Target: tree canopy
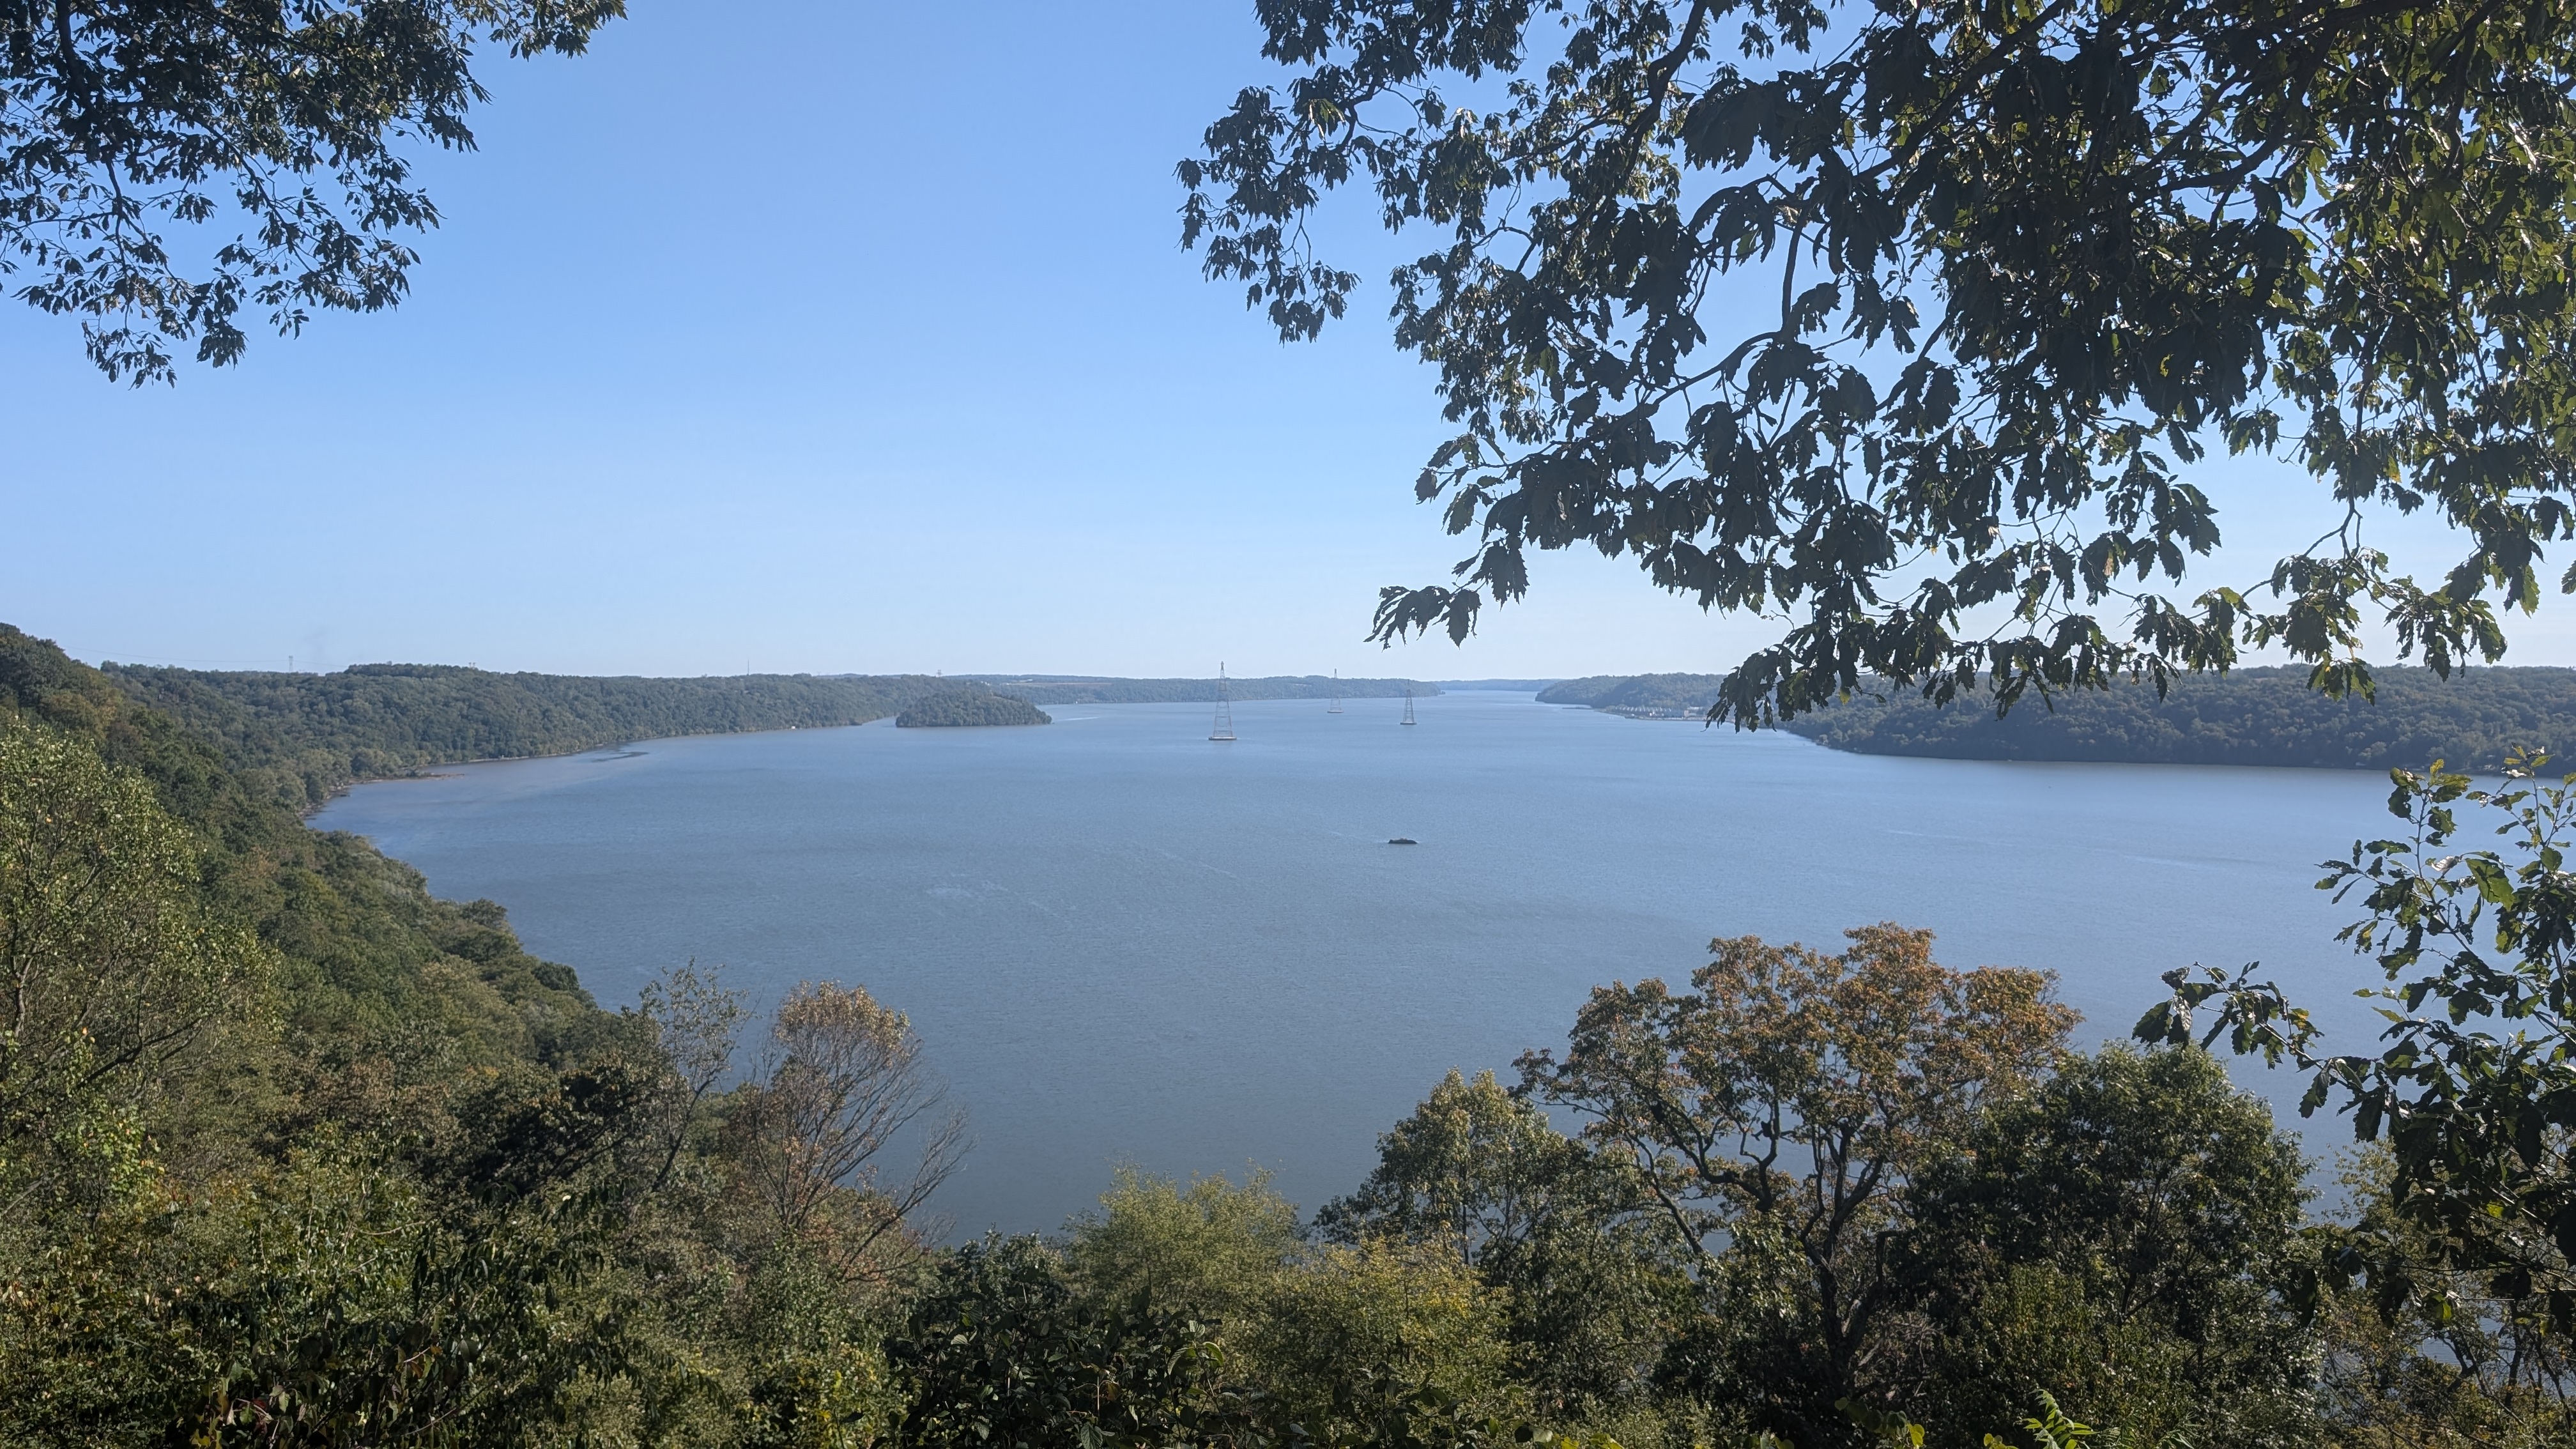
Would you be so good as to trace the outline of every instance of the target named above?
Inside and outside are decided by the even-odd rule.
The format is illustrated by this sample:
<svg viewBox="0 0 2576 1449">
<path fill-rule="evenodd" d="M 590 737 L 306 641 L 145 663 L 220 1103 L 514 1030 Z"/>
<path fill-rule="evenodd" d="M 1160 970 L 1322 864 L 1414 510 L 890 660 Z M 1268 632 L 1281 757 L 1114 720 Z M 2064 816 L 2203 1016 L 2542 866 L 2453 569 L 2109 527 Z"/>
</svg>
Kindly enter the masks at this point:
<svg viewBox="0 0 2576 1449">
<path fill-rule="evenodd" d="M 15 296 L 40 310 L 81 319 L 90 360 L 112 378 L 170 381 L 178 351 L 215 366 L 236 361 L 246 347 L 245 306 L 283 336 L 297 333 L 315 310 L 376 311 L 400 301 L 417 254 L 399 235 L 435 227 L 440 214 L 412 177 L 409 147 L 472 148 L 467 112 L 488 96 L 470 67 L 478 42 L 517 57 L 583 51 L 593 31 L 624 12 L 623 0 L 165 0 L 140 5 L 81 0 L 0 3 L 0 275 L 16 279 Z"/>
<path fill-rule="evenodd" d="M 1594 546 L 1705 606 L 1775 616 L 1785 633 L 1735 670 L 1716 711 L 1745 722 L 1799 714 L 1879 674 L 1945 699 L 1983 683 L 1999 697 L 2229 665 L 2247 646 L 2280 646 L 2331 692 L 2370 686 L 2363 631 L 2375 623 L 2438 669 L 2505 649 L 2496 608 L 2537 601 L 2543 546 L 2576 530 L 2576 338 L 2576 14 L 2539 0 L 2387 0 L 2310 4 L 2082 0 L 1870 6 L 1802 0 L 1265 0 L 1264 55 L 1294 71 L 1282 85 L 1244 89 L 1181 168 L 1184 239 L 1290 338 L 1309 338 L 1344 311 L 1358 278 L 1319 253 L 1310 224 L 1331 190 L 1364 186 L 1389 229 L 1431 228 L 1436 245 L 1393 271 L 1395 339 L 1437 367 L 1454 435 L 1431 455 L 1416 492 L 1477 543 L 1452 584 L 1383 591 L 1375 632 L 1470 631 L 1483 604 L 1524 594 L 1529 551 Z M 2315 479 L 2319 537 L 2257 579 L 2189 585 L 2189 563 L 2221 542 L 2210 452 L 2275 459 Z M 2457 566 L 2428 583 L 2398 573 L 2362 532 L 2372 509 L 2430 513 L 2466 536 Z"/>
</svg>

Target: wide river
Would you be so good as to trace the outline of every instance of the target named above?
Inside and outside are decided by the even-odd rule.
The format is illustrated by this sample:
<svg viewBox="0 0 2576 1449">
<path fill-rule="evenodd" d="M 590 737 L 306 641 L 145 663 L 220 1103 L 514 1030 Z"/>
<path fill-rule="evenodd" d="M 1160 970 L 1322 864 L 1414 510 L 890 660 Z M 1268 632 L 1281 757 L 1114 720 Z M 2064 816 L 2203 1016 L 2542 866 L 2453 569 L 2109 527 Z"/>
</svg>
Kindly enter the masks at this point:
<svg viewBox="0 0 2576 1449">
<path fill-rule="evenodd" d="M 2171 967 L 2259 960 L 2356 1046 L 2369 1020 L 2349 993 L 2376 977 L 2331 936 L 2356 913 L 2312 889 L 2317 862 L 2387 828 L 2385 776 L 2365 772 L 1957 762 L 1841 755 L 1783 734 L 1750 735 L 1534 704 L 1528 695 L 1457 693 L 1419 701 L 1419 727 L 1398 727 L 1399 700 L 1238 703 L 1234 744 L 1209 743 L 1205 706 L 1061 706 L 1049 728 L 970 730 L 837 729 L 648 742 L 631 752 L 484 765 L 358 788 L 318 818 L 421 868 L 439 895 L 500 901 L 532 951 L 573 965 L 604 1005 L 628 1004 L 655 970 L 695 957 L 765 1004 L 801 979 L 854 981 L 909 1014 L 972 1123 L 977 1146 L 938 1204 L 959 1230 L 1053 1228 L 1091 1203 L 1121 1161 L 1176 1175 L 1265 1169 L 1306 1210 L 1353 1188 L 1374 1160 L 1374 1140 L 1451 1067 L 1508 1069 L 1522 1050 L 1559 1044 L 1589 986 L 1658 975 L 1680 984 L 1718 934 L 1837 944 L 1843 927 L 1887 919 L 1935 929 L 1945 963 L 2030 965 L 2059 972 L 2087 1044 L 2124 1035 Z M 2257 1071 L 2239 1076 L 2288 1101 L 2299 1084 Z M 2308 1137 L 2320 1149 L 2347 1139 L 2341 1123 L 2316 1122 Z"/>
</svg>

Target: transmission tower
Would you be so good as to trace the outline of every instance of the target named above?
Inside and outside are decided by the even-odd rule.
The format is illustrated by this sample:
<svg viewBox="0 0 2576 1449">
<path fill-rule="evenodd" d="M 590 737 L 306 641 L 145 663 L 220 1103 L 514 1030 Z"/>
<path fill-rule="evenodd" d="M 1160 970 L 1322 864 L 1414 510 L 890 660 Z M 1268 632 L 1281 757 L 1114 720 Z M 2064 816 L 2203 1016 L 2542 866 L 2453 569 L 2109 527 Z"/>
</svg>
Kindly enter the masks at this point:
<svg viewBox="0 0 2576 1449">
<path fill-rule="evenodd" d="M 1208 739 L 1218 742 L 1230 742 L 1236 739 L 1231 720 L 1230 704 L 1224 667 L 1221 661 L 1217 699 L 1212 732 Z"/>
</svg>

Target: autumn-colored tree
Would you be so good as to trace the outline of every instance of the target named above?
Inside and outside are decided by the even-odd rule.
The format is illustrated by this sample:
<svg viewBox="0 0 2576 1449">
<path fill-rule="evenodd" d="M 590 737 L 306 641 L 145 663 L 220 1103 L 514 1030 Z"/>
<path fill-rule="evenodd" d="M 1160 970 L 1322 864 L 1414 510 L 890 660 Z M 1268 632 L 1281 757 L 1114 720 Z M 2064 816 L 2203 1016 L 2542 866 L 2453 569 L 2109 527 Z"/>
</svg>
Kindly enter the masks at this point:
<svg viewBox="0 0 2576 1449">
<path fill-rule="evenodd" d="M 1597 988 L 1579 1014 L 1564 1057 L 1542 1051 L 1522 1057 L 1523 1091 L 1578 1114 L 1595 1146 L 1626 1155 L 1675 1239 L 1695 1258 L 1714 1311 L 1698 1373 L 1725 1384 L 1802 1444 L 1832 1443 L 1850 1429 L 1833 1405 L 1882 1391 L 1894 1351 L 1887 1328 L 1905 1296 L 1893 1248 L 1908 1224 L 1905 1189 L 1916 1173 L 1955 1144 L 1979 1109 L 2036 1081 L 2061 1058 L 2077 1014 L 2052 999 L 2053 975 L 2022 969 L 1947 970 L 1931 958 L 1932 933 L 1886 924 L 1854 929 L 1840 955 L 1745 937 L 1712 942 L 1715 959 L 1692 975 L 1692 992 L 1674 992 L 1659 979 Z"/>
<path fill-rule="evenodd" d="M 754 1194 L 780 1232 L 815 1244 L 847 1272 L 861 1271 L 873 1249 L 908 1222 L 961 1162 L 968 1141 L 963 1113 L 937 1114 L 946 1092 L 929 1071 L 920 1039 L 903 1014 L 881 1005 L 862 987 L 807 982 L 793 989 L 776 1009 L 768 1055 L 736 1110 L 743 1168 Z M 880 1176 L 881 1158 L 918 1123 L 919 1156 L 912 1172 L 898 1180 Z"/>
</svg>

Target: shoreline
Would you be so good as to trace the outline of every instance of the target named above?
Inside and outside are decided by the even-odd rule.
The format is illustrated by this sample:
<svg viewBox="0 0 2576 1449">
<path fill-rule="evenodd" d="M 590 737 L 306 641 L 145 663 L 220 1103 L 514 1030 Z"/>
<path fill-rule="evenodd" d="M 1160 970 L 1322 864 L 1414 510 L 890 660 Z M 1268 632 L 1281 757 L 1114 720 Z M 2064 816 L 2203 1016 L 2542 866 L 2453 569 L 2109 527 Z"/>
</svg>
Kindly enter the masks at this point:
<svg viewBox="0 0 2576 1449">
<path fill-rule="evenodd" d="M 441 772 L 464 766 L 572 758 L 611 749 L 638 754 L 647 752 L 631 748 L 663 741 L 728 737 L 754 734 L 795 732 L 808 726 L 786 725 L 749 729 L 704 731 L 636 738 L 539 753 L 431 761 L 403 772 L 357 776 L 332 791 L 325 799 L 302 810 L 299 815 L 307 821 L 359 785 L 452 777 Z M 894 717 L 894 711 L 861 720 L 810 726 L 817 730 L 861 727 Z"/>
</svg>

